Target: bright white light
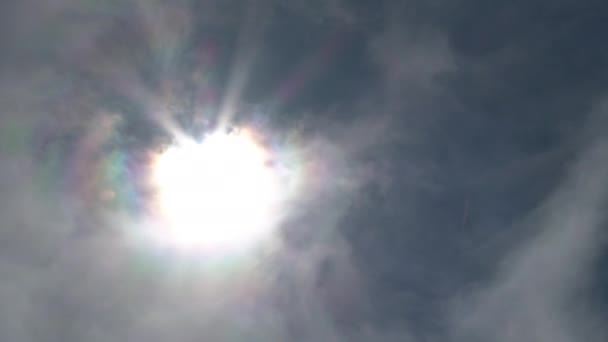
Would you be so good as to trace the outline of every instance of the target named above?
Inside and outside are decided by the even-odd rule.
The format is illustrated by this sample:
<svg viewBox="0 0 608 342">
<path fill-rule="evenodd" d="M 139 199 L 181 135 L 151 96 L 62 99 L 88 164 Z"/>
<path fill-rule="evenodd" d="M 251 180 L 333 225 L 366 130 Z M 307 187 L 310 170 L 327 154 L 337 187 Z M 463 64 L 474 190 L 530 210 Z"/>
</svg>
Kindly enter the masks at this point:
<svg viewBox="0 0 608 342">
<path fill-rule="evenodd" d="M 274 225 L 279 197 L 279 189 L 278 178 L 270 164 L 268 152 L 245 130 L 228 133 L 215 133 L 208 136 L 200 143 L 193 141 L 187 141 L 171 147 L 159 155 L 154 166 L 154 181 L 158 190 L 158 201 L 162 215 L 167 223 L 167 229 L 162 232 L 162 239 L 183 249 L 225 250 L 252 244 L 267 235 Z"/>
</svg>

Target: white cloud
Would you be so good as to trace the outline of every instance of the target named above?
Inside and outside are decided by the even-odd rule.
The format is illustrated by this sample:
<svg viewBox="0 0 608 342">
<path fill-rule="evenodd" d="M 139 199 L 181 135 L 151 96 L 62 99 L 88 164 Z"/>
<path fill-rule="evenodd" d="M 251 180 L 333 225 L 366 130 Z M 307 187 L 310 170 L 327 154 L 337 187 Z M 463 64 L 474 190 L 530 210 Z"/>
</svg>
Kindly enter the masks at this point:
<svg viewBox="0 0 608 342">
<path fill-rule="evenodd" d="M 510 253 L 487 288 L 478 289 L 467 299 L 459 302 L 453 318 L 457 333 L 465 340 L 488 340 L 505 342 L 546 341 L 604 341 L 607 333 L 606 329 L 599 329 L 600 318 L 593 311 L 585 307 L 585 300 L 593 300 L 586 297 L 585 292 L 593 276 L 593 262 L 601 246 L 602 226 L 605 219 L 604 211 L 608 186 L 608 141 L 604 133 L 591 139 L 561 185 L 524 224 L 530 237 L 522 246 Z"/>
</svg>

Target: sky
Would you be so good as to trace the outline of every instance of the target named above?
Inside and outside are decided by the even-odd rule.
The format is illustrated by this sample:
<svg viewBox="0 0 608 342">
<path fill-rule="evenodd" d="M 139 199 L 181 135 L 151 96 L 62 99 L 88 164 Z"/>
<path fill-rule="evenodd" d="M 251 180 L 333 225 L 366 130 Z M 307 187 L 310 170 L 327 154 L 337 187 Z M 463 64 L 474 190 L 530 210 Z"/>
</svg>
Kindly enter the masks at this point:
<svg viewBox="0 0 608 342">
<path fill-rule="evenodd" d="M 514 1 L 499 3 L 485 1 L 207 0 L 196 1 L 128 0 L 2 1 L 0 16 L 0 341 L 337 341 L 424 342 L 465 341 L 532 342 L 606 341 L 608 337 L 608 258 L 605 209 L 608 197 L 608 101 L 608 47 L 604 42 L 608 4 L 601 0 Z M 192 259 L 152 245 L 140 237 L 151 197 L 145 184 L 149 153 L 170 145 L 176 132 L 197 137 L 223 121 L 255 127 L 281 155 L 280 160 L 307 183 L 281 214 L 273 246 L 256 254 Z"/>
</svg>

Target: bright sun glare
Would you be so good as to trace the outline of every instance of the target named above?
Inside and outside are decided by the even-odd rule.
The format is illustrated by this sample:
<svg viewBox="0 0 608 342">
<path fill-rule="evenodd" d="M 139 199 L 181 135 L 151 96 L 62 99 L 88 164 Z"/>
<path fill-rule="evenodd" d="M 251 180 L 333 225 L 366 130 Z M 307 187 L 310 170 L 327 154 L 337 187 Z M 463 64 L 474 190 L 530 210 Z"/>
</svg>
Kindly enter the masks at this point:
<svg viewBox="0 0 608 342">
<path fill-rule="evenodd" d="M 181 248 L 189 249 L 222 250 L 250 245 L 268 234 L 273 225 L 273 218 L 277 213 L 277 202 L 279 198 L 278 178 L 269 162 L 269 152 L 246 130 L 236 130 L 230 133 L 218 132 L 208 135 L 201 143 L 189 140 L 170 147 L 158 156 L 153 169 L 154 181 L 158 191 L 158 204 L 167 227 L 163 230 L 162 239 Z"/>
</svg>

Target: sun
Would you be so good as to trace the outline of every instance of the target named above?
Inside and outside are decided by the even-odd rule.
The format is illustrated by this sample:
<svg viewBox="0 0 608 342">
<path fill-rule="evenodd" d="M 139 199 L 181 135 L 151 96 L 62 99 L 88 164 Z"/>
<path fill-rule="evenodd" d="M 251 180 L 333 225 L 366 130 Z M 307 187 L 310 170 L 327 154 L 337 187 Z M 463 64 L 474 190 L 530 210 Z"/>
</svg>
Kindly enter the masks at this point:
<svg viewBox="0 0 608 342">
<path fill-rule="evenodd" d="M 153 181 L 157 190 L 157 202 L 164 225 L 161 236 L 161 240 L 184 250 L 228 250 L 249 246 L 268 236 L 275 224 L 280 196 L 278 176 L 272 165 L 270 152 L 246 129 L 236 129 L 229 132 L 215 132 L 206 136 L 201 142 L 185 140 L 168 148 L 157 156 L 153 166 Z"/>
</svg>

